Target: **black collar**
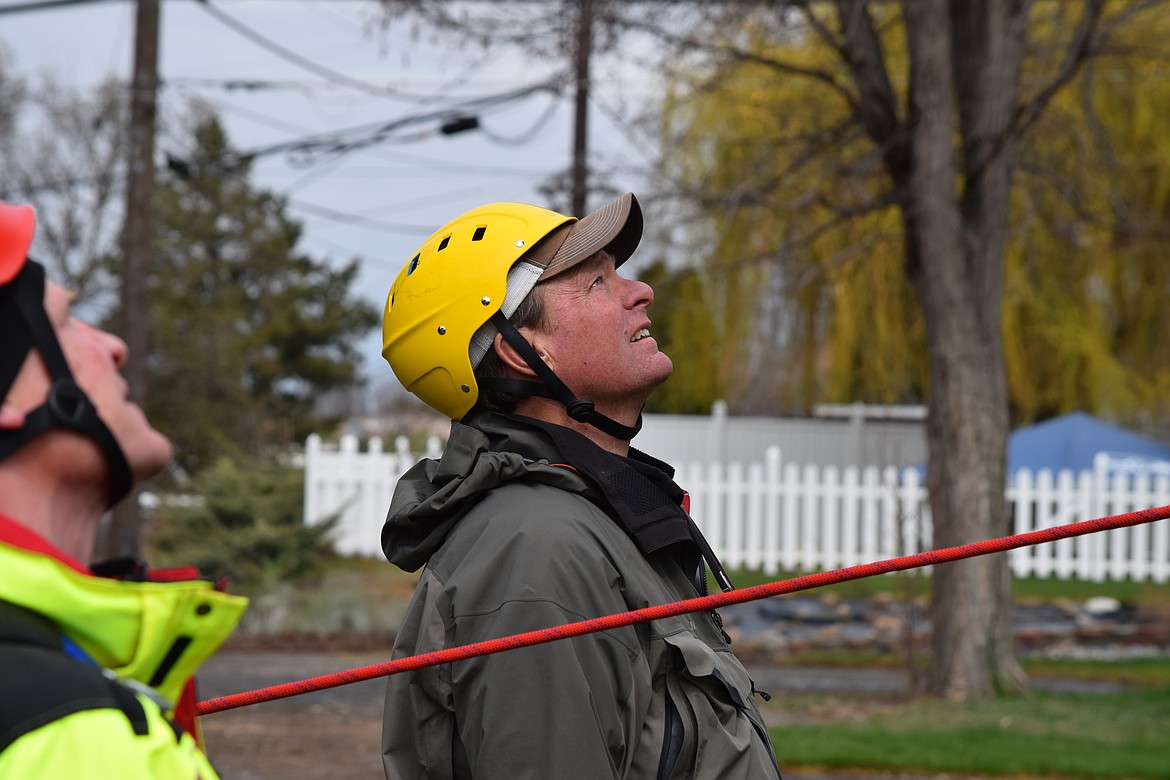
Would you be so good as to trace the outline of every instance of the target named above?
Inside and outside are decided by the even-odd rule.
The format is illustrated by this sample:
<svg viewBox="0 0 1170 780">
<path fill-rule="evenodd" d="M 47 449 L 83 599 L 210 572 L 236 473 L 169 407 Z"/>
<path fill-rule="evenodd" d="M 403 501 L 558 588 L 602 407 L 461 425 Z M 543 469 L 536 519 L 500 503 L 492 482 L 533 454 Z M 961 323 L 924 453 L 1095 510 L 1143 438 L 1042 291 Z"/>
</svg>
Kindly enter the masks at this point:
<svg viewBox="0 0 1170 780">
<path fill-rule="evenodd" d="M 61 649 L 61 634 L 55 625 L 45 616 L 10 602 L 0 600 L 0 643 L 29 644 L 36 645 L 57 650 Z"/>
<path fill-rule="evenodd" d="M 604 450 L 584 436 L 568 428 L 521 415 L 485 412 L 478 422 L 496 449 L 518 452 L 521 456 L 547 460 L 549 444 L 563 464 L 575 470 L 593 489 L 591 499 L 627 533 L 644 556 L 672 546 L 683 570 L 689 572 L 697 570 L 700 557 L 704 559 L 724 591 L 734 587 L 710 545 L 682 506 L 685 493 L 673 480 L 674 470 L 667 464 L 632 448 L 628 457 L 619 456 Z M 508 429 L 539 430 L 548 442 L 544 448 L 510 439 Z M 699 567 L 696 577 L 696 589 L 706 594 L 706 576 Z M 503 430 L 493 430 L 492 417 L 503 419 Z M 479 428 L 474 420 L 468 423 Z"/>
<path fill-rule="evenodd" d="M 568 428 L 522 416 L 505 414 L 513 423 L 539 429 L 547 435 L 567 465 L 572 467 L 604 497 L 603 509 L 625 529 L 644 556 L 673 544 L 694 542 L 692 531 L 693 522 L 681 507 L 683 491 L 672 479 L 673 471 L 669 466 L 633 449 L 630 457 L 622 457 L 603 450 L 586 437 Z"/>
</svg>

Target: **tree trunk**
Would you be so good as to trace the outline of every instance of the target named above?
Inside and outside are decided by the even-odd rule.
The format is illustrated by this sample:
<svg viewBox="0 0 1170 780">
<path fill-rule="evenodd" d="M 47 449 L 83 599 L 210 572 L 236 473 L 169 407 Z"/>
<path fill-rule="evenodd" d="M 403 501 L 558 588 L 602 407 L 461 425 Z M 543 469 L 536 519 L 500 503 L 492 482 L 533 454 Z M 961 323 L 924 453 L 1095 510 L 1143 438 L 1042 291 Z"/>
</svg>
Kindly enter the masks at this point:
<svg viewBox="0 0 1170 780">
<path fill-rule="evenodd" d="M 1006 479 L 1006 448 L 1010 427 L 1009 404 L 1002 336 L 1002 309 L 1005 261 L 1016 144 L 1011 125 L 1018 102 L 1023 57 L 1027 36 L 1028 0 L 951 0 L 952 27 L 955 32 L 954 76 L 959 98 L 960 131 L 963 139 L 962 169 L 965 183 L 962 204 L 965 257 L 977 299 L 983 334 L 994 370 L 986 376 L 993 406 L 1000 413 L 995 425 L 989 427 L 987 447 L 995 457 L 987 462 L 993 470 L 987 477 L 1001 488 L 989 497 L 991 513 L 985 537 L 1008 536 L 1013 530 L 1003 489 Z M 988 640 L 988 665 L 995 688 L 1015 693 L 1027 689 L 1027 680 L 1015 654 L 1012 576 L 1006 554 L 989 557 L 989 592 L 993 607 Z"/>
<path fill-rule="evenodd" d="M 989 42 L 994 36 L 1017 34 L 1004 23 L 1016 12 L 999 2 L 907 0 L 904 14 L 912 65 L 909 121 L 911 170 L 903 196 L 907 215 L 907 271 L 924 309 L 931 368 L 930 408 L 927 425 L 929 452 L 928 482 L 936 547 L 955 546 L 1006 533 L 1005 454 L 1009 423 L 1000 320 L 1004 255 L 1011 174 L 1010 156 L 995 129 L 1007 127 L 1018 75 L 1008 75 L 1013 47 L 1023 40 Z M 991 556 L 938 566 L 934 573 L 932 656 L 928 686 L 932 693 L 953 698 L 985 697 L 999 688 L 1020 688 L 1025 681 L 1014 655 L 1010 574 L 1005 556 Z M 961 154 L 954 149 L 957 132 L 964 141 Z"/>
</svg>

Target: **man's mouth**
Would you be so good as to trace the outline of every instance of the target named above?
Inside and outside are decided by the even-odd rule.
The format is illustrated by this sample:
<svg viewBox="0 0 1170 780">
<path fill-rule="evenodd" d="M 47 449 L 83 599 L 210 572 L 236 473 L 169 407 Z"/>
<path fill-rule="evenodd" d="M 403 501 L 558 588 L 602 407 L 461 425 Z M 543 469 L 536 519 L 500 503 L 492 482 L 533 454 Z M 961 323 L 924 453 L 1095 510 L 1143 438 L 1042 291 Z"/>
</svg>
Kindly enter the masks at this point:
<svg viewBox="0 0 1170 780">
<path fill-rule="evenodd" d="M 642 328 L 633 335 L 630 340 L 631 343 L 638 342 L 644 338 L 648 338 L 650 334 L 649 328 Z"/>
</svg>

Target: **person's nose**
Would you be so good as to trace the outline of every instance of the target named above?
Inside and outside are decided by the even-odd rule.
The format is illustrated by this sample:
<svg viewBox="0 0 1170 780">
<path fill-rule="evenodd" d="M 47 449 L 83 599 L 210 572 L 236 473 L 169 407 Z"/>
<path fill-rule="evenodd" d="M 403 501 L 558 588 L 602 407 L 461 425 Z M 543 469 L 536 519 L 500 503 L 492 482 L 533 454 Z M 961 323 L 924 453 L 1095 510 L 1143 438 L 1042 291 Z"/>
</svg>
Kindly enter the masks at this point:
<svg viewBox="0 0 1170 780">
<path fill-rule="evenodd" d="M 640 307 L 645 308 L 649 306 L 654 300 L 654 293 L 652 288 L 646 283 L 639 280 L 626 280 L 627 284 L 626 301 L 627 307 L 631 309 Z"/>
<path fill-rule="evenodd" d="M 120 368 L 124 366 L 128 358 L 128 346 L 121 338 L 111 333 L 104 331 L 99 331 L 99 333 L 106 341 L 116 366 Z"/>
</svg>

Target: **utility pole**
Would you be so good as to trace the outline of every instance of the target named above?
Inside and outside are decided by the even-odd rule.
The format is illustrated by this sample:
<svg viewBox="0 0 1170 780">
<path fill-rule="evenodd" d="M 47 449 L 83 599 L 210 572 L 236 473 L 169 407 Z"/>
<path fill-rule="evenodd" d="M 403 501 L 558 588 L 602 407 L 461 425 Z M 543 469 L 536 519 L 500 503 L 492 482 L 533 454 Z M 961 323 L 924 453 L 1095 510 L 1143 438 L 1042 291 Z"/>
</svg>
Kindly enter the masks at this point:
<svg viewBox="0 0 1170 780">
<path fill-rule="evenodd" d="M 129 348 L 129 360 L 122 370 L 130 389 L 130 400 L 144 407 L 147 391 L 146 359 L 150 338 L 149 294 L 147 280 L 153 249 L 153 201 L 155 186 L 155 167 L 154 162 L 157 108 L 160 0 L 136 0 L 135 52 L 130 89 L 130 118 L 125 216 L 121 240 L 122 248 L 121 281 L 118 332 Z M 113 510 L 107 531 L 99 541 L 98 557 L 139 556 L 141 522 L 136 489 Z"/>
<path fill-rule="evenodd" d="M 572 179 L 572 204 L 570 213 L 579 217 L 585 215 L 588 190 L 587 135 L 588 100 L 590 81 L 590 59 L 592 47 L 593 7 L 593 0 L 581 0 L 579 7 L 575 69 L 576 89 Z"/>
</svg>

